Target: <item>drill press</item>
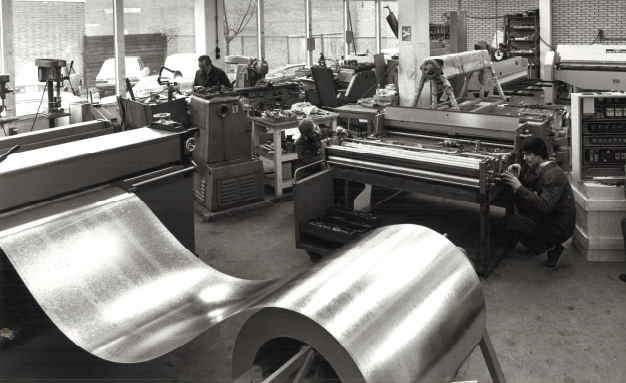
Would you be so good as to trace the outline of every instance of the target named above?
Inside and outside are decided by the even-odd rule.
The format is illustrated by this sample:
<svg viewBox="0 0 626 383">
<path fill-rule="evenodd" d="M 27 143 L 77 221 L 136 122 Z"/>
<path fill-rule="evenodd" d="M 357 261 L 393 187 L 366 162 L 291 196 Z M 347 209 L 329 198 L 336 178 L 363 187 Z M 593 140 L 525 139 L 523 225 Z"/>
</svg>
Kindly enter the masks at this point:
<svg viewBox="0 0 626 383">
<path fill-rule="evenodd" d="M 0 74 L 0 97 L 1 101 L 0 110 L 0 114 L 6 109 L 5 100 L 8 93 L 12 93 L 14 90 L 9 86 L 10 76 L 9 74 Z M 0 124 L 1 124 L 17 120 L 17 117 L 4 117 L 0 116 Z"/>
<path fill-rule="evenodd" d="M 55 124 L 54 119 L 70 115 L 69 113 L 65 113 L 61 105 L 61 97 L 60 92 L 64 78 L 61 68 L 66 67 L 66 60 L 50 59 L 35 59 L 35 65 L 38 66 L 38 80 L 41 82 L 47 82 L 46 86 L 48 94 L 48 112 L 44 115 L 49 121 L 49 128 L 54 128 Z"/>
</svg>

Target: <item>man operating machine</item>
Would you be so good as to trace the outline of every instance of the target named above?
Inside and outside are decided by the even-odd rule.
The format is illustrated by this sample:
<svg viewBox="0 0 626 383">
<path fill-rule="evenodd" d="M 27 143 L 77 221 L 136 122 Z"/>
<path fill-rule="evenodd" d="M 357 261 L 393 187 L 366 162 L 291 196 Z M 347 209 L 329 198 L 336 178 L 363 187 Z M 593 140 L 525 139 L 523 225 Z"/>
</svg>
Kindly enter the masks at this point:
<svg viewBox="0 0 626 383">
<path fill-rule="evenodd" d="M 564 173 L 554 161 L 549 161 L 547 146 L 541 138 L 534 136 L 524 138 L 521 144 L 524 161 L 531 167 L 537 170 L 537 177 L 528 176 L 529 172 L 522 172 L 522 166 L 518 164 L 512 164 L 502 176 L 503 181 L 512 186 L 515 192 L 514 197 L 519 214 L 504 216 L 503 223 L 507 234 L 519 241 L 534 254 L 538 255 L 547 250 L 547 261 L 542 262 L 542 266 L 551 269 L 556 269 L 564 252 L 564 248 L 561 244 L 569 239 L 574 233 L 576 218 L 575 202 L 572 188 Z"/>
<path fill-rule="evenodd" d="M 230 81 L 223 70 L 212 65 L 210 57 L 206 55 L 203 55 L 198 57 L 198 66 L 199 68 L 196 72 L 193 84 L 194 89 L 199 86 L 206 88 L 212 87 L 216 85 L 220 85 L 228 88 L 232 88 Z"/>
</svg>

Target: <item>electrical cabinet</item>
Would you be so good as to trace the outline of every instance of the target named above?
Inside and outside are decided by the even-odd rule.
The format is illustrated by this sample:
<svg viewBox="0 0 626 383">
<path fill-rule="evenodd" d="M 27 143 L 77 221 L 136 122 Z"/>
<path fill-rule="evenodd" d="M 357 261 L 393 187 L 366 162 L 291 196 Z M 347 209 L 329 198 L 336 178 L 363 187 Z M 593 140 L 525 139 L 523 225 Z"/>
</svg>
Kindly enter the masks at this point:
<svg viewBox="0 0 626 383">
<path fill-rule="evenodd" d="M 572 166 L 574 178 L 578 181 L 609 178 L 622 179 L 626 176 L 625 168 L 626 164 L 626 92 L 596 92 L 576 93 L 572 94 Z"/>
</svg>

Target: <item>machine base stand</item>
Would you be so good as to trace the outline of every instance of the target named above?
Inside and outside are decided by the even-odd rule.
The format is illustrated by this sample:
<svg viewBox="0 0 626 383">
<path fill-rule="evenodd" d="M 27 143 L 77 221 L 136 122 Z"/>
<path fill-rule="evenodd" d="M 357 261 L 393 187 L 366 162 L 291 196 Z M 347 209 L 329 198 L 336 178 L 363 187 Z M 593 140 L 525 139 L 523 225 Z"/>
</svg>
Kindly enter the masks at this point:
<svg viewBox="0 0 626 383">
<path fill-rule="evenodd" d="M 309 345 L 304 345 L 297 353 L 281 366 L 275 369 L 273 373 L 265 379 L 263 376 L 263 366 L 259 365 L 254 365 L 243 374 L 233 381 L 233 383 L 264 383 L 283 382 L 298 383 L 302 382 L 313 362 L 317 352 Z M 485 329 L 479 345 L 490 374 L 493 383 L 506 383 L 506 380 L 498 360 L 497 356 L 486 329 Z M 295 378 L 288 378 L 296 372 Z M 459 383 L 470 383 L 468 382 L 456 382 Z"/>
<path fill-rule="evenodd" d="M 268 207 L 273 205 L 272 201 L 265 199 L 265 200 L 238 206 L 217 211 L 213 212 L 208 209 L 200 203 L 198 201 L 194 201 L 194 211 L 201 217 L 203 221 L 207 222 L 241 214 L 252 210 L 256 210 Z"/>
</svg>

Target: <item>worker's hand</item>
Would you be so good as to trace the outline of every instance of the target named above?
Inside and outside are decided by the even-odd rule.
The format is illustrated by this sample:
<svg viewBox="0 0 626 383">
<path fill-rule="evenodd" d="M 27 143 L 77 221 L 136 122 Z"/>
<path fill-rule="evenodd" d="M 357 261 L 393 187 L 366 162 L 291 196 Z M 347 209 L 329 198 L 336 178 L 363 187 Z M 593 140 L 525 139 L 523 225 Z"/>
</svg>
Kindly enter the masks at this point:
<svg viewBox="0 0 626 383">
<path fill-rule="evenodd" d="M 521 165 L 519 164 L 513 164 L 508 167 L 507 171 L 514 175 L 514 176 L 519 177 L 519 176 L 521 172 Z"/>
<path fill-rule="evenodd" d="M 502 181 L 508 184 L 516 191 L 522 186 L 520 181 L 519 180 L 515 175 L 508 171 L 505 171 L 502 175 Z"/>
</svg>

